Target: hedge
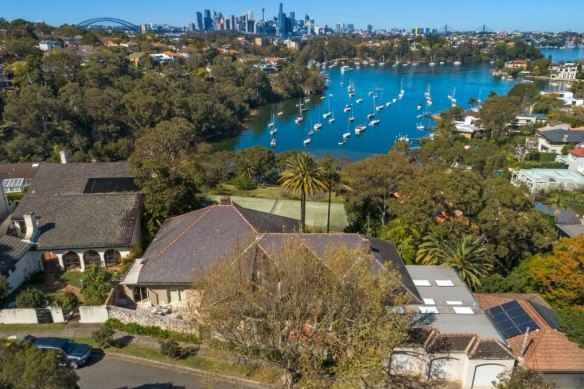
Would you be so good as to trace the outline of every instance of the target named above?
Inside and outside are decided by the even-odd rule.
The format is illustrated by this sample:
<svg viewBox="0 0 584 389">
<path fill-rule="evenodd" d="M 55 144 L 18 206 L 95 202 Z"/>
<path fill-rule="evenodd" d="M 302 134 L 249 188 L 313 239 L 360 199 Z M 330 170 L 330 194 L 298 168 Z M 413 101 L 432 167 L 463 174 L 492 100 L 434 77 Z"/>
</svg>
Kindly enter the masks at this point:
<svg viewBox="0 0 584 389">
<path fill-rule="evenodd" d="M 198 344 L 200 342 L 198 336 L 194 334 L 183 333 L 169 330 L 164 330 L 155 326 L 144 326 L 134 323 L 125 324 L 116 319 L 108 319 L 103 325 L 104 327 L 113 329 L 128 333 L 128 334 L 146 336 L 152 337 L 161 340 L 173 340 L 179 342 Z"/>
</svg>

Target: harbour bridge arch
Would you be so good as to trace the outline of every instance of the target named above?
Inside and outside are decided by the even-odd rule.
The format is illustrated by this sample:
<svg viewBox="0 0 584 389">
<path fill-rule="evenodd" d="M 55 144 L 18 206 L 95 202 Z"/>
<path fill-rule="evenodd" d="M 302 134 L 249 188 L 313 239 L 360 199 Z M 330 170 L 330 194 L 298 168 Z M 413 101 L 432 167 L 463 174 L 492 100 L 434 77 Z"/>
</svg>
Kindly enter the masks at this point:
<svg viewBox="0 0 584 389">
<path fill-rule="evenodd" d="M 78 27 L 87 28 L 93 25 L 103 23 L 111 23 L 119 25 L 129 30 L 135 31 L 139 31 L 140 27 L 134 24 L 124 20 L 115 18 L 107 17 L 99 17 L 97 18 L 89 19 L 81 22 L 76 25 Z"/>
</svg>

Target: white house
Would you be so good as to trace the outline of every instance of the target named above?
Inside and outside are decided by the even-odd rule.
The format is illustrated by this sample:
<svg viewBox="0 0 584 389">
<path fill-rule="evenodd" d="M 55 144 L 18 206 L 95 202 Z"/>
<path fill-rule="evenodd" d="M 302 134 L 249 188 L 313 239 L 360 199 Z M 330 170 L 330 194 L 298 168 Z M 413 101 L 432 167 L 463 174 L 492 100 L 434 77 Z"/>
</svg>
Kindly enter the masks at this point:
<svg viewBox="0 0 584 389">
<path fill-rule="evenodd" d="M 53 40 L 43 40 L 39 42 L 39 47 L 42 51 L 47 52 L 51 51 L 58 48 L 62 48 L 63 44 L 59 41 Z"/>
<path fill-rule="evenodd" d="M 471 116 L 466 116 L 464 121 L 454 121 L 455 128 L 458 133 L 462 136 L 469 139 L 474 138 L 481 135 L 485 132 L 484 128 L 476 126 L 474 123 L 478 118 Z"/>
<path fill-rule="evenodd" d="M 114 163 L 82 163 L 64 164 L 42 163 L 30 187 L 12 215 L 12 228 L 21 237 L 30 235 L 35 248 L 31 255 L 37 260 L 42 260 L 44 271 L 56 271 L 60 269 L 79 269 L 83 271 L 87 265 L 96 265 L 107 266 L 119 264 L 122 258 L 128 255 L 132 246 L 140 241 L 141 196 L 134 184 L 131 170 L 128 164 L 124 162 Z"/>
<path fill-rule="evenodd" d="M 579 65 L 575 63 L 555 63 L 550 65 L 548 69 L 551 73 L 551 78 L 555 80 L 572 81 L 576 80 Z"/>
<path fill-rule="evenodd" d="M 578 144 L 584 142 L 584 131 L 577 129 L 567 129 L 564 127 L 558 127 L 543 131 L 537 131 L 536 135 L 538 139 L 538 151 L 543 152 L 549 152 L 559 154 L 561 154 L 564 147 L 569 144 Z"/>
<path fill-rule="evenodd" d="M 31 254 L 30 250 L 33 245 L 29 241 L 20 239 L 5 235 L 0 236 L 0 275 L 5 276 L 8 280 L 10 293 L 17 288 L 33 274 L 42 270 L 42 267 L 39 259 L 35 259 Z"/>
<path fill-rule="evenodd" d="M 511 183 L 516 186 L 524 184 L 528 187 L 531 192 L 535 192 L 557 190 L 578 190 L 584 188 L 584 175 L 578 172 L 565 169 L 521 169 L 513 172 Z"/>
<path fill-rule="evenodd" d="M 410 343 L 394 350 L 390 357 L 389 367 L 393 373 L 417 375 L 432 379 L 437 378 L 458 382 L 463 389 L 472 388 L 493 388 L 492 383 L 501 372 L 511 369 L 515 363 L 515 358 L 505 343 L 504 339 L 478 304 L 470 290 L 453 269 L 441 266 L 406 266 L 407 272 L 412 279 L 416 289 L 424 303 L 410 307 L 422 315 L 417 324 L 417 334 L 411 338 Z"/>
</svg>

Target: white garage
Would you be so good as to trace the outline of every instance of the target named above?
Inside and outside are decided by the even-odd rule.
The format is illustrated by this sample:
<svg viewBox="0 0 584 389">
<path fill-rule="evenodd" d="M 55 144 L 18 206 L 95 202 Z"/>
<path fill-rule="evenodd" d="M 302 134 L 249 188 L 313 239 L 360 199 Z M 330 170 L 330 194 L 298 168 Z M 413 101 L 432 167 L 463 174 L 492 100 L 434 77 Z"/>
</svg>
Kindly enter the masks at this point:
<svg viewBox="0 0 584 389">
<path fill-rule="evenodd" d="M 476 366 L 473 379 L 472 388 L 493 388 L 493 381 L 496 381 L 499 374 L 505 370 L 505 366 L 498 364 L 485 364 Z"/>
<path fill-rule="evenodd" d="M 437 358 L 431 360 L 429 370 L 429 379 L 436 379 L 457 380 L 460 376 L 459 372 L 460 366 L 460 360 L 456 358 L 447 357 Z"/>
</svg>

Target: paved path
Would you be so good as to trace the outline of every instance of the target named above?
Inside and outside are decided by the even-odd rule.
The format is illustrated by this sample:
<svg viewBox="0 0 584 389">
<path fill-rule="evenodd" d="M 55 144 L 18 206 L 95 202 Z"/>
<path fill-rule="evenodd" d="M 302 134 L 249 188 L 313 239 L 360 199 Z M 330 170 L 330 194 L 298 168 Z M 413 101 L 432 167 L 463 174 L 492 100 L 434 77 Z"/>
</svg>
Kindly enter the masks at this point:
<svg viewBox="0 0 584 389">
<path fill-rule="evenodd" d="M 83 389 L 174 389 L 215 389 L 258 388 L 237 383 L 222 382 L 208 379 L 203 376 L 181 368 L 170 367 L 152 362 L 139 361 L 111 355 L 102 356 L 98 355 L 93 357 L 89 365 L 81 368 L 77 372 L 80 377 L 79 386 Z"/>
</svg>

